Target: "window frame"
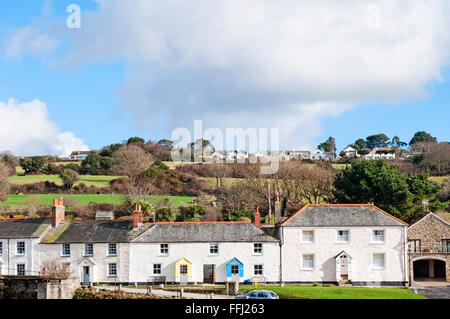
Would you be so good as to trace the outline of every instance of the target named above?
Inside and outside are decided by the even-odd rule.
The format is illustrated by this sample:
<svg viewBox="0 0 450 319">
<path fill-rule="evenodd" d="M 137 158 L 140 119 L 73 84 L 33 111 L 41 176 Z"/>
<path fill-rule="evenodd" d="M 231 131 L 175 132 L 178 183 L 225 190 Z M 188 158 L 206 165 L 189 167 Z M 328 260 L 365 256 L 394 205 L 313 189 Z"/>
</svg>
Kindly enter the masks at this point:
<svg viewBox="0 0 450 319">
<path fill-rule="evenodd" d="M 421 239 L 408 239 L 408 252 L 410 253 L 414 253 L 421 252 Z M 414 244 L 413 250 L 409 249 L 411 248 L 410 245 L 411 242 L 415 243 Z M 417 243 L 419 244 L 417 247 Z"/>
<path fill-rule="evenodd" d="M 17 276 L 25 276 L 26 274 L 26 264 L 22 263 L 18 264 L 16 264 L 16 272 Z M 23 274 L 20 274 L 19 271 L 19 266 L 23 266 Z"/>
<path fill-rule="evenodd" d="M 107 252 L 107 256 L 112 257 L 116 257 L 118 255 L 117 250 L 117 243 L 108 243 Z M 114 248 L 115 253 L 111 253 L 111 247 L 115 247 Z M 113 245 L 115 246 L 112 246 Z"/>
<path fill-rule="evenodd" d="M 16 255 L 18 255 L 22 256 L 26 254 L 26 245 L 25 241 L 17 241 L 16 246 Z M 19 244 L 23 244 L 23 252 L 20 252 L 19 249 Z"/>
<path fill-rule="evenodd" d="M 71 244 L 69 243 L 63 243 L 61 246 L 61 256 L 64 257 L 70 257 L 71 255 Z M 66 249 L 68 246 L 68 253 L 66 253 Z"/>
<path fill-rule="evenodd" d="M 441 240 L 442 252 L 445 253 L 450 253 L 450 239 L 443 239 Z M 444 243 L 446 243 L 446 244 L 444 247 Z M 445 249 L 443 248 L 445 247 Z"/>
<path fill-rule="evenodd" d="M 238 265 L 231 265 L 231 273 L 232 277 L 234 275 L 239 275 L 240 273 L 240 266 Z M 234 269 L 237 269 L 237 272 L 234 272 Z"/>
<path fill-rule="evenodd" d="M 340 229 L 336 230 L 336 243 L 341 244 L 346 244 L 350 243 L 350 230 L 348 229 Z M 340 237 L 339 232 L 347 232 L 347 240 L 340 240 Z"/>
<path fill-rule="evenodd" d="M 0 241 L 0 256 L 4 255 L 3 254 L 3 243 L 4 242 Z"/>
<path fill-rule="evenodd" d="M 163 243 L 161 243 L 159 248 L 160 256 L 168 256 L 169 254 L 169 244 Z M 163 245 L 165 246 L 163 249 Z M 163 250 L 165 251 L 167 252 L 163 252 Z"/>
<path fill-rule="evenodd" d="M 386 267 L 386 254 L 382 252 L 376 252 L 372 253 L 372 269 L 377 270 L 384 270 Z M 375 264 L 375 257 L 376 255 L 381 256 L 379 255 L 383 256 L 383 265 L 382 267 L 378 265 Z"/>
<path fill-rule="evenodd" d="M 301 232 L 301 241 L 299 241 L 303 244 L 314 244 L 315 240 L 315 231 L 313 230 L 303 229 Z M 304 232 L 311 232 L 312 234 L 312 239 L 313 240 L 309 241 L 304 240 Z"/>
<path fill-rule="evenodd" d="M 386 233 L 385 229 L 373 229 L 371 233 L 371 243 L 376 244 L 384 244 L 386 240 Z M 381 236 L 379 235 L 375 235 L 375 232 L 382 232 L 382 240 L 376 240 L 374 239 Z"/>
<path fill-rule="evenodd" d="M 84 255 L 82 255 L 86 257 L 90 257 L 94 256 L 94 244 L 92 243 L 85 243 L 84 246 Z M 90 248 L 91 252 L 90 254 L 88 251 L 88 247 Z"/>
<path fill-rule="evenodd" d="M 219 244 L 217 243 L 210 243 L 209 246 L 209 254 L 211 255 L 215 255 L 213 256 L 219 255 Z M 216 250 L 216 252 L 213 252 L 213 250 Z"/>
<path fill-rule="evenodd" d="M 263 244 L 261 243 L 253 243 L 253 254 L 256 255 L 263 255 Z M 257 244 L 260 247 L 258 248 L 257 249 Z"/>
<path fill-rule="evenodd" d="M 160 263 L 158 264 L 153 264 L 153 275 L 161 275 L 162 273 L 162 264 Z M 156 272 L 156 271 L 159 267 L 159 272 Z"/>
<path fill-rule="evenodd" d="M 108 263 L 108 277 L 118 277 L 118 268 L 117 263 Z M 112 265 L 115 265 L 115 274 L 111 274 L 111 272 L 112 268 L 113 270 Z"/>
<path fill-rule="evenodd" d="M 253 268 L 254 268 L 254 276 L 264 276 L 264 265 L 262 264 L 255 264 Z M 259 268 L 261 269 L 256 269 Z M 256 273 L 259 272 L 261 273 Z"/>
<path fill-rule="evenodd" d="M 302 261 L 301 266 L 302 270 L 308 270 L 310 271 L 315 270 L 315 254 L 311 253 L 304 253 L 306 254 L 302 254 Z M 311 257 L 312 261 L 312 267 L 305 267 L 305 258 L 306 256 Z"/>
</svg>

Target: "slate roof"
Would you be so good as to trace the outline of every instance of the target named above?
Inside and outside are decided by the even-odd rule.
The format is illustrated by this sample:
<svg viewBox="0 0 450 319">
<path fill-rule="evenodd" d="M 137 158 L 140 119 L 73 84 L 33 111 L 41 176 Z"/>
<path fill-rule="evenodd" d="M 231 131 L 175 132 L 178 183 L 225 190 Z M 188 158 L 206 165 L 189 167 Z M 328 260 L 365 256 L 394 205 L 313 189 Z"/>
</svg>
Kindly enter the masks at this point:
<svg viewBox="0 0 450 319">
<path fill-rule="evenodd" d="M 292 227 L 335 227 L 358 226 L 407 226 L 407 224 L 373 205 L 369 204 L 353 205 L 347 205 L 343 204 L 339 205 L 314 205 L 310 204 L 305 206 L 305 207 L 282 223 L 281 226 Z"/>
<path fill-rule="evenodd" d="M 262 230 L 258 228 L 253 224 L 247 222 L 243 223 L 229 222 L 207 222 L 205 223 L 160 223 L 152 224 L 150 228 L 132 241 L 138 243 L 170 243 L 193 242 L 277 242 L 277 240 L 267 234 Z"/>
<path fill-rule="evenodd" d="M 133 221 L 126 220 L 124 221 L 78 221 L 67 223 L 61 223 L 56 228 L 49 232 L 47 236 L 41 242 L 47 244 L 53 243 L 55 244 L 64 243 L 115 243 L 128 242 L 137 235 L 149 228 L 144 226 L 137 231 L 133 231 Z"/>
<path fill-rule="evenodd" d="M 0 238 L 5 239 L 39 238 L 51 225 L 51 219 L 35 218 L 32 219 L 0 219 Z"/>
</svg>

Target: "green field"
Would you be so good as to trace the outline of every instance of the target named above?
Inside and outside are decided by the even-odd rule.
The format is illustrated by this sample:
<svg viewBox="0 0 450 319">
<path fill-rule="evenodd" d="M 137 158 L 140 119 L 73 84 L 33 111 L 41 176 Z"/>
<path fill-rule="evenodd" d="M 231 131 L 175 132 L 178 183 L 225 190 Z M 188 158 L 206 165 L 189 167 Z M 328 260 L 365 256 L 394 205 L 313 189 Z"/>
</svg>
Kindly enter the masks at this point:
<svg viewBox="0 0 450 319">
<path fill-rule="evenodd" d="M 43 182 L 47 181 L 55 183 L 62 186 L 62 181 L 58 175 L 27 175 L 19 176 L 18 175 L 10 177 L 10 182 L 13 184 L 22 185 L 32 183 Z M 109 182 L 115 179 L 119 178 L 119 176 L 102 176 L 84 175 L 80 175 L 80 179 L 75 185 L 82 183 L 86 184 L 88 187 L 92 185 L 98 187 L 105 187 L 109 186 Z"/>
<path fill-rule="evenodd" d="M 98 194 L 52 194 L 20 195 L 10 194 L 5 202 L 0 202 L 0 206 L 5 205 L 15 208 L 26 206 L 28 198 L 32 197 L 40 199 L 42 205 L 52 205 L 53 199 L 58 198 L 75 198 L 79 204 L 85 206 L 89 205 L 90 203 L 109 204 L 119 205 L 123 203 L 124 195 Z M 155 204 L 167 198 L 171 200 L 174 206 L 178 207 L 183 204 L 185 205 L 194 199 L 196 197 L 182 196 L 167 196 L 151 195 L 149 197 L 151 202 Z"/>
<path fill-rule="evenodd" d="M 339 287 L 335 286 L 329 287 L 321 287 L 294 285 L 287 285 L 284 287 L 270 285 L 270 286 L 261 285 L 257 289 L 265 289 L 274 291 L 282 299 L 427 299 L 423 296 L 414 294 L 415 293 L 406 288 L 380 288 L 358 287 Z M 252 286 L 240 286 L 240 290 L 249 291 L 256 289 Z"/>
</svg>

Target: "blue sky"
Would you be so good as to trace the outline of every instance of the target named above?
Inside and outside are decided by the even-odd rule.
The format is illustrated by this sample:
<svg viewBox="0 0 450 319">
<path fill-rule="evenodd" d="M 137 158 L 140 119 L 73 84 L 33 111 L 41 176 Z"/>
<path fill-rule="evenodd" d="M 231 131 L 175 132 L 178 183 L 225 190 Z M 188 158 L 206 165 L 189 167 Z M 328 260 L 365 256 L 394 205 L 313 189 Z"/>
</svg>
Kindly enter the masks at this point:
<svg viewBox="0 0 450 319">
<path fill-rule="evenodd" d="M 450 78 L 447 41 L 436 49 L 435 56 L 446 50 L 429 69 L 419 66 L 428 62 L 416 60 L 414 55 L 404 58 L 415 62 L 401 66 L 398 72 L 386 65 L 386 73 L 393 72 L 384 78 L 374 70 L 373 83 L 369 71 L 366 76 L 357 74 L 349 83 L 339 83 L 347 75 L 338 68 L 340 63 L 330 64 L 330 75 L 318 64 L 311 72 L 301 65 L 296 73 L 290 70 L 281 73 L 284 67 L 276 56 L 286 53 L 275 51 L 261 57 L 260 50 L 253 51 L 253 47 L 242 47 L 242 54 L 235 50 L 234 43 L 217 51 L 208 34 L 196 37 L 184 30 L 167 31 L 167 46 L 171 51 L 147 60 L 147 48 L 151 48 L 150 54 L 159 50 L 158 43 L 152 42 L 145 46 L 124 42 L 136 33 L 136 26 L 126 18 L 113 16 L 118 12 L 125 10 L 119 2 L 71 1 L 36 1 L 19 0 L 0 2 L 0 41 L 0 103 L 6 104 L 10 98 L 16 99 L 15 105 L 36 100 L 46 103 L 48 121 L 56 124 L 59 133 L 70 132 L 91 150 L 135 136 L 156 140 L 170 137 L 171 130 L 183 124 L 190 128 L 194 119 L 205 119 L 205 125 L 223 127 L 239 125 L 245 127 L 288 127 L 289 131 L 282 137 L 281 148 L 312 148 L 330 136 L 336 137 L 339 151 L 357 139 L 382 132 L 391 137 L 396 135 L 408 143 L 415 131 L 426 130 L 441 141 L 450 141 L 449 124 Z M 25 51 L 12 57 L 5 54 L 12 38 L 21 30 L 31 26 L 59 41 L 57 46 L 41 54 Z M 79 4 L 82 10 L 82 29 L 60 33 L 67 15 L 66 8 L 71 3 Z M 143 24 L 141 30 L 171 28 L 160 21 L 157 26 Z M 101 21 L 112 24 L 92 35 L 91 23 L 98 29 Z M 419 69 L 416 82 L 409 79 L 417 74 L 404 71 L 407 67 Z M 194 48 L 190 55 L 182 56 L 191 41 Z M 254 45 L 271 43 L 275 38 L 267 37 Z M 170 14 L 162 7 L 155 9 L 156 14 Z M 312 79 L 297 86 L 297 78 Z M 10 144 L 0 141 L 0 147 L 12 149 Z M 105 34 L 108 42 L 97 45 Z M 0 136 L 5 141 L 9 135 L 0 132 Z M 349 74 L 356 72 L 349 63 Z M 398 8 L 388 8 L 393 15 Z M 366 42 L 361 42 L 360 48 L 366 48 Z M 129 12 L 138 16 L 138 9 Z M 113 42 L 117 31 L 118 44 Z M 398 75 L 397 82 L 388 83 Z M 434 35 L 432 30 L 423 37 Z M 77 38 L 76 32 L 81 32 L 82 37 Z M 76 62 L 64 63 L 69 58 Z M 176 47 L 182 43 L 183 51 Z M 329 106 L 318 107 L 321 102 Z M 68 148 L 81 144 L 68 144 Z M 326 78 L 322 88 L 321 78 Z M 305 110 L 314 110 L 313 115 Z M 363 82 L 360 89 L 357 82 Z"/>
</svg>

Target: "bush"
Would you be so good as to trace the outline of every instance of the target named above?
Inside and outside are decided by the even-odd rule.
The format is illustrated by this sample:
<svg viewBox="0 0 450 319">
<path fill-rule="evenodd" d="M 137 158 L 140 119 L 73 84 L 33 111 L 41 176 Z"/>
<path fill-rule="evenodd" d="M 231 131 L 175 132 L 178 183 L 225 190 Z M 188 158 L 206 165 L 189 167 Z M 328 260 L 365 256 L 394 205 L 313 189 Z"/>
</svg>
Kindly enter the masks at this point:
<svg viewBox="0 0 450 319">
<path fill-rule="evenodd" d="M 317 287 L 321 287 L 321 284 L 320 284 L 316 282 L 314 282 L 312 286 Z"/>
</svg>

